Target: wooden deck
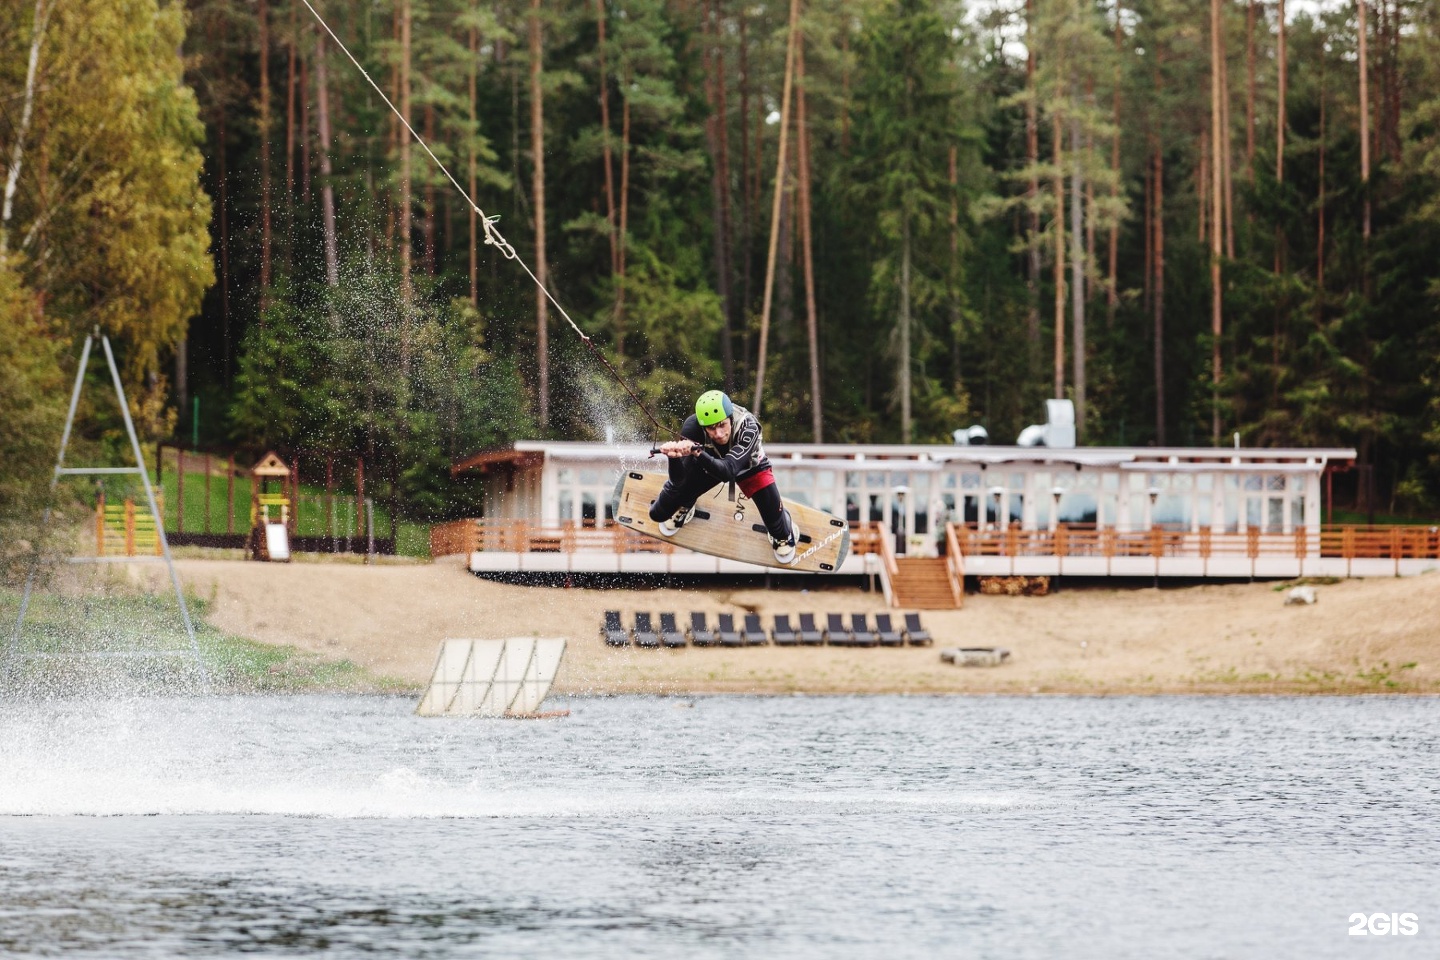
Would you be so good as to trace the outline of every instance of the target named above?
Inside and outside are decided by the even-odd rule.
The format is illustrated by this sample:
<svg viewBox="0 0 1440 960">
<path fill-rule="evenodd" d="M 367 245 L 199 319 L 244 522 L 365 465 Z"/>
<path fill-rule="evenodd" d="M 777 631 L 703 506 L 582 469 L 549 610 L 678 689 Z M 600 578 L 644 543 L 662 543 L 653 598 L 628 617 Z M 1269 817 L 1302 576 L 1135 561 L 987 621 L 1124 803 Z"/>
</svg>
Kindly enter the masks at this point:
<svg viewBox="0 0 1440 960">
<path fill-rule="evenodd" d="M 964 576 L 1048 575 L 1214 578 L 1327 576 L 1350 577 L 1411 575 L 1440 568 L 1440 527 L 1339 525 L 1282 533 L 1153 530 L 1128 532 L 1065 524 L 1054 530 L 982 530 L 952 523 L 946 528 L 945 580 L 957 585 Z M 432 527 L 431 556 L 464 554 L 475 571 L 537 571 L 615 573 L 764 573 L 765 567 L 708 557 L 613 526 L 599 528 L 577 524 L 548 525 L 524 520 L 463 520 Z M 894 556 L 890 539 L 873 524 L 852 524 L 852 552 L 839 574 L 883 574 L 889 583 L 911 582 L 911 594 L 938 593 L 940 566 L 931 562 L 921 576 L 915 558 Z"/>
</svg>

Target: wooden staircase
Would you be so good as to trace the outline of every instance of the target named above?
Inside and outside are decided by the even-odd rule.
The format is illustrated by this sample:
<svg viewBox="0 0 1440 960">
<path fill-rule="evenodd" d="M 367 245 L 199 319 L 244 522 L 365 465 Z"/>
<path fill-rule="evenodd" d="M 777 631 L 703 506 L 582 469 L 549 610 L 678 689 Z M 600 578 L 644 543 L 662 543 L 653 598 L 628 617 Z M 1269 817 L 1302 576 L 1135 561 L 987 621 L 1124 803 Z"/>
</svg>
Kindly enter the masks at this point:
<svg viewBox="0 0 1440 960">
<path fill-rule="evenodd" d="M 954 525 L 947 523 L 946 534 L 947 556 L 934 558 L 924 557 L 897 557 L 888 537 L 878 530 L 867 540 L 861 538 L 861 552 L 875 552 L 880 554 L 883 577 L 890 606 L 917 609 L 957 609 L 963 607 L 963 562 Z"/>
<path fill-rule="evenodd" d="M 946 558 L 918 558 L 896 557 L 896 570 L 890 581 L 894 606 L 915 609 L 956 609 L 959 605 L 955 599 Z"/>
</svg>

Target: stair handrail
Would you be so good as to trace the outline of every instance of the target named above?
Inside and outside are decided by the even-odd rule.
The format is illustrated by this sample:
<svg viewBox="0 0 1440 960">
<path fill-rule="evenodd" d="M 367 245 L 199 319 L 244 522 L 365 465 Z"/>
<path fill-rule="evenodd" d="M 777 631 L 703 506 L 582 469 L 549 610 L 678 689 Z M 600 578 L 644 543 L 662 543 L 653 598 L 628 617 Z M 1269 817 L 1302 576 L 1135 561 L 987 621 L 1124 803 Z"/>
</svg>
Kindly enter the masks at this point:
<svg viewBox="0 0 1440 960">
<path fill-rule="evenodd" d="M 893 543 L 888 533 L 881 528 L 879 524 L 871 523 L 872 533 L 878 543 L 878 549 L 881 559 L 881 577 L 882 587 L 888 606 L 893 607 L 897 606 L 893 588 L 893 581 L 898 578 L 899 570 Z"/>
<path fill-rule="evenodd" d="M 946 568 L 956 609 L 963 607 L 963 588 L 964 566 L 963 556 L 956 531 L 956 525 L 952 522 L 946 522 Z"/>
</svg>

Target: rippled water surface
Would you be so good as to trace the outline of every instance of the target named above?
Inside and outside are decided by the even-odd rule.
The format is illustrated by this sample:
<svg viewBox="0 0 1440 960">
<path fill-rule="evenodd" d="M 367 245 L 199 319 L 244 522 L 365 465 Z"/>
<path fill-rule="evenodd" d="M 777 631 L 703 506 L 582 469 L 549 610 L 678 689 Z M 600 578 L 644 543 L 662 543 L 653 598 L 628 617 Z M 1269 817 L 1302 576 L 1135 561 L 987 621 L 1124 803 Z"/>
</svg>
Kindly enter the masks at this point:
<svg viewBox="0 0 1440 960">
<path fill-rule="evenodd" d="M 700 698 L 576 699 L 568 719 L 527 722 L 414 718 L 410 698 L 282 697 L 0 704 L 0 954 L 111 957 L 219 956 L 884 957 L 1437 957 L 1440 949 L 1440 705 L 1436 699 Z M 1349 916 L 1358 913 L 1416 913 L 1419 934 L 1352 937 Z"/>
</svg>

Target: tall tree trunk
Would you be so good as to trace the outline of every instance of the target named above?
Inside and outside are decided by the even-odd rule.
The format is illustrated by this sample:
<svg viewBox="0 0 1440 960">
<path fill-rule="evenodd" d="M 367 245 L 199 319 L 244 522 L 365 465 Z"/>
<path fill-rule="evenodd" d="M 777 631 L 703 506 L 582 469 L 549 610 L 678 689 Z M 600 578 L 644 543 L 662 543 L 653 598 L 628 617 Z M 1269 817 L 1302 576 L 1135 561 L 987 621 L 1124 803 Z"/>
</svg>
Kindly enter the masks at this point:
<svg viewBox="0 0 1440 960">
<path fill-rule="evenodd" d="M 1255 32 L 1256 12 L 1256 0 L 1247 0 L 1246 25 L 1246 60 L 1247 78 L 1246 101 L 1246 169 L 1245 174 L 1247 182 L 1253 181 L 1255 148 L 1256 58 Z"/>
<path fill-rule="evenodd" d="M 796 60 L 797 86 L 797 150 L 799 189 L 799 209 L 806 302 L 807 331 L 810 365 L 812 432 L 812 443 L 822 443 L 822 413 L 821 368 L 818 341 L 818 320 L 815 291 L 811 212 L 811 177 L 805 77 L 804 41 L 803 34 L 797 40 Z"/>
<path fill-rule="evenodd" d="M 1277 71 L 1278 96 L 1277 100 L 1276 145 L 1276 182 L 1284 182 L 1284 154 L 1285 144 L 1288 67 L 1286 47 L 1287 28 L 1285 18 L 1285 0 L 1278 0 Z"/>
<path fill-rule="evenodd" d="M 721 299 L 722 313 L 721 347 L 723 380 L 727 391 L 734 389 L 734 361 L 732 337 L 732 298 L 730 283 L 727 177 L 725 158 L 726 129 L 724 59 L 716 0 L 709 0 L 704 15 L 705 30 L 706 90 L 710 111 L 705 127 L 712 164 L 711 188 L 713 213 L 712 254 L 716 279 L 716 290 Z"/>
<path fill-rule="evenodd" d="M 1153 292 L 1152 287 L 1154 272 L 1154 191 L 1153 176 L 1154 164 L 1150 161 L 1154 151 L 1154 132 L 1149 132 L 1146 139 L 1147 151 L 1144 167 L 1144 234 L 1143 263 L 1144 273 L 1142 299 L 1142 314 L 1148 314 L 1151 309 Z"/>
<path fill-rule="evenodd" d="M 387 138 L 387 155 L 392 152 L 397 156 L 401 147 L 401 140 L 397 135 L 401 129 L 399 121 L 392 111 L 385 115 Z M 386 203 L 385 247 L 391 250 L 395 240 L 397 217 L 397 209 L 395 203 Z M 391 58 L 390 99 L 392 103 L 398 103 L 400 99 L 400 66 L 397 59 Z M 397 47 L 400 45 L 402 11 L 400 2 L 395 2 L 392 9 L 392 38 Z"/>
<path fill-rule="evenodd" d="M 397 126 L 400 182 L 400 195 L 397 216 L 397 235 L 399 243 L 401 271 L 401 295 L 404 302 L 409 303 L 412 266 L 412 224 L 411 145 L 408 130 Z M 401 58 L 398 79 L 400 112 L 405 125 L 411 125 L 411 48 L 412 14 L 411 0 L 400 0 L 399 8 L 400 50 Z M 402 334 L 402 359 L 408 368 L 409 337 L 407 332 Z"/>
<path fill-rule="evenodd" d="M 1224 222 L 1222 156 L 1224 145 L 1223 75 L 1226 65 L 1221 0 L 1211 0 L 1211 122 L 1214 159 L 1211 172 L 1211 250 L 1210 267 L 1212 295 L 1212 445 L 1218 446 L 1220 431 L 1219 390 L 1221 375 L 1221 344 L 1223 317 L 1223 299 L 1221 262 Z"/>
<path fill-rule="evenodd" d="M 1317 316 L 1321 314 L 1325 285 L 1324 271 L 1325 267 L 1325 215 L 1326 193 L 1325 170 L 1326 138 L 1326 98 L 1324 60 L 1322 56 L 1319 72 L 1319 108 L 1317 225 L 1316 270 L 1316 283 L 1317 287 L 1316 308 Z"/>
<path fill-rule="evenodd" d="M 311 198 L 311 162 L 312 154 L 310 140 L 309 89 L 308 61 L 302 49 L 298 56 L 300 85 L 299 120 L 299 168 L 302 202 L 308 206 Z"/>
<path fill-rule="evenodd" d="M 1095 228 L 1093 179 L 1083 176 L 1084 183 L 1083 212 L 1084 234 L 1085 239 L 1084 248 L 1085 253 L 1084 266 L 1085 271 L 1092 271 L 1096 262 L 1096 232 Z M 1093 132 L 1086 130 L 1084 138 L 1083 162 L 1093 162 L 1095 155 Z M 1095 100 L 1093 78 L 1087 78 L 1085 102 L 1093 107 Z M 1090 284 L 1085 287 L 1087 297 L 1094 294 Z"/>
<path fill-rule="evenodd" d="M 295 117 L 296 113 L 297 51 L 297 43 L 296 2 L 292 0 L 290 14 L 290 33 L 287 43 L 286 136 L 286 205 L 287 231 L 293 232 L 295 188 L 294 161 L 296 138 Z"/>
<path fill-rule="evenodd" d="M 1072 303 L 1072 357 L 1075 417 L 1077 443 L 1083 441 L 1086 409 L 1086 354 L 1085 343 L 1086 331 L 1085 302 L 1086 296 L 1085 273 L 1089 260 L 1082 242 L 1082 193 L 1089 188 L 1082 167 L 1081 136 L 1079 118 L 1071 116 L 1072 181 L 1070 201 Z"/>
<path fill-rule="evenodd" d="M 1054 209 L 1053 222 L 1055 250 L 1054 273 L 1054 333 L 1053 388 L 1054 397 L 1060 399 L 1064 397 L 1065 330 L 1064 311 L 1066 296 L 1064 275 L 1065 259 L 1065 241 L 1064 174 L 1061 119 L 1057 112 L 1053 117 L 1052 129 L 1054 174 L 1053 179 Z"/>
<path fill-rule="evenodd" d="M 799 0 L 790 0 L 786 61 L 782 90 L 781 113 L 777 160 L 766 276 L 763 298 L 756 370 L 756 383 L 752 410 L 757 416 L 761 413 L 766 370 L 767 350 L 781 212 L 785 183 L 787 136 L 789 126 L 794 74 L 796 40 L 798 32 Z"/>
<path fill-rule="evenodd" d="M 910 221 L 908 213 L 902 212 L 902 246 L 900 304 L 900 340 L 897 372 L 901 404 L 902 443 L 907 444 L 911 442 L 911 326 L 911 246 Z"/>
<path fill-rule="evenodd" d="M 719 0 L 712 0 L 716 26 L 716 72 L 717 132 L 719 151 L 720 200 L 722 213 L 721 230 L 725 269 L 725 292 L 724 296 L 725 324 L 723 330 L 725 341 L 722 348 L 722 363 L 727 390 L 733 391 L 736 382 L 733 331 L 737 325 L 743 325 L 743 306 L 736 302 L 735 289 L 733 203 L 729 154 L 728 83 L 725 62 L 724 40 L 727 34 Z"/>
<path fill-rule="evenodd" d="M 1211 136 L 1207 122 L 1200 135 L 1195 188 L 1197 203 L 1197 239 L 1201 245 L 1205 245 L 1209 236 L 1210 220 L 1210 176 Z"/>
<path fill-rule="evenodd" d="M 478 222 L 478 215 L 473 200 L 477 190 L 477 155 L 475 139 L 478 135 L 478 95 L 479 31 L 472 26 L 468 33 L 469 66 L 468 75 L 468 107 L 469 133 L 467 151 L 468 195 L 471 201 L 467 206 L 469 242 L 468 259 L 469 295 L 472 306 L 478 307 L 478 250 L 480 226 Z M 479 13 L 473 5 L 471 13 Z M 613 232 L 613 218 L 610 222 Z M 608 129 L 603 133 L 608 137 Z"/>
<path fill-rule="evenodd" d="M 616 297 L 614 308 L 614 322 L 617 354 L 624 357 L 624 308 L 628 237 L 629 186 L 631 165 L 630 122 L 631 113 L 630 100 L 627 92 L 622 98 L 621 172 L 620 179 L 618 248 L 618 270 L 615 283 Z M 627 69 L 624 86 L 628 92 L 631 78 Z"/>
<path fill-rule="evenodd" d="M 217 145 L 218 211 L 220 234 L 220 262 L 223 378 L 227 390 L 231 387 L 232 367 L 232 332 L 229 307 L 229 256 L 228 211 L 227 142 L 226 109 L 224 104 L 218 104 L 217 109 Z"/>
<path fill-rule="evenodd" d="M 742 3 L 737 13 L 739 32 L 739 73 L 740 113 L 739 117 L 741 173 L 740 277 L 741 291 L 737 313 L 742 331 L 746 325 L 745 321 L 752 298 L 751 286 L 753 249 L 752 245 L 754 202 L 751 191 L 750 150 L 750 81 L 747 26 L 747 7 Z"/>
<path fill-rule="evenodd" d="M 330 122 L 329 95 L 325 33 L 317 28 L 315 49 L 317 118 L 319 142 L 319 162 L 321 182 L 322 225 L 326 276 L 327 284 L 332 288 L 338 287 L 338 246 L 337 242 L 332 162 L 331 158 L 332 134 Z"/>
<path fill-rule="evenodd" d="M 1040 217 L 1038 206 L 1039 179 L 1038 174 L 1038 91 L 1036 87 L 1036 58 L 1034 42 L 1033 0 L 1026 0 L 1026 26 L 1027 48 L 1026 75 L 1026 133 L 1027 167 L 1031 172 L 1027 189 L 1027 205 L 1029 212 L 1029 235 L 1027 247 L 1027 287 L 1028 301 L 1026 334 L 1030 351 L 1029 364 L 1033 373 L 1040 354 L 1041 325 L 1040 320 L 1040 292 L 1041 252 L 1039 247 Z"/>
<path fill-rule="evenodd" d="M 605 55 L 606 51 L 607 13 L 604 0 L 596 0 L 597 22 L 597 42 L 599 85 L 599 99 L 602 132 L 601 138 L 606 194 L 606 210 L 612 279 L 619 273 L 619 259 L 612 150 L 610 142 L 611 132 L 608 97 L 608 84 Z"/>
<path fill-rule="evenodd" d="M 948 182 L 950 189 L 949 219 L 950 233 L 950 262 L 949 266 L 950 288 L 949 294 L 952 355 L 952 379 L 958 395 L 963 380 L 961 373 L 962 365 L 961 349 L 962 317 L 959 289 L 960 273 L 958 213 L 959 209 L 958 186 L 958 149 L 953 143 L 948 150 Z"/>
<path fill-rule="evenodd" d="M 538 420 L 542 431 L 549 428 L 548 306 L 546 297 L 547 273 L 545 222 L 544 132 L 542 73 L 542 49 L 541 0 L 531 0 L 529 22 L 531 125 L 531 147 L 533 163 L 532 183 L 537 290 L 536 297 L 537 360 L 538 370 Z"/>
<path fill-rule="evenodd" d="M 1366 0 L 1357 0 L 1358 18 L 1358 55 L 1361 169 L 1361 189 L 1363 196 L 1362 238 L 1367 244 L 1371 233 L 1371 203 L 1369 187 L 1370 175 L 1370 112 L 1368 74 Z"/>
<path fill-rule="evenodd" d="M 261 323 L 263 327 L 263 311 L 268 306 L 271 281 L 271 202 L 270 179 L 270 116 L 268 0 L 258 0 L 259 88 L 258 122 L 260 138 L 261 225 L 260 303 L 262 314 Z"/>
<path fill-rule="evenodd" d="M 1277 80 L 1276 167 L 1276 183 L 1284 183 L 1284 159 L 1288 70 L 1288 60 L 1286 52 L 1287 27 L 1285 17 L 1285 0 L 1278 0 Z M 1281 270 L 1284 239 L 1281 224 L 1276 222 L 1275 230 L 1274 273 L 1279 274 Z"/>
<path fill-rule="evenodd" d="M 1154 276 L 1152 301 L 1153 313 L 1154 365 L 1156 388 L 1156 421 L 1157 445 L 1164 446 L 1166 442 L 1166 423 L 1164 349 L 1165 266 L 1164 247 L 1165 232 L 1164 219 L 1164 173 L 1163 150 L 1158 136 L 1155 144 L 1153 181 L 1154 199 L 1153 224 L 1154 228 L 1153 259 Z"/>
<path fill-rule="evenodd" d="M 1398 5 L 1396 0 L 1380 1 L 1380 37 L 1382 44 L 1382 82 L 1379 144 L 1384 155 L 1393 161 L 1399 157 L 1398 127 L 1398 114 L 1399 100 L 1397 71 L 1399 47 L 1398 24 Z"/>
<path fill-rule="evenodd" d="M 9 229 L 14 210 L 14 200 L 24 160 L 27 138 L 33 114 L 36 95 L 39 57 L 53 4 L 47 4 L 45 0 L 36 0 L 32 23 L 31 40 L 27 63 L 26 78 L 20 120 L 11 149 L 5 185 L 3 203 L 0 207 L 0 265 L 8 252 Z"/>
<path fill-rule="evenodd" d="M 1231 106 L 1231 96 L 1229 86 L 1229 66 L 1224 17 L 1222 7 L 1221 32 L 1221 70 L 1220 74 L 1221 112 L 1221 138 L 1218 145 L 1217 154 L 1223 185 L 1223 220 L 1226 258 L 1235 259 L 1235 239 L 1233 217 L 1234 200 L 1233 195 L 1233 156 Z"/>
<path fill-rule="evenodd" d="M 1117 61 L 1114 73 L 1114 83 L 1112 115 L 1115 132 L 1112 137 L 1111 168 L 1115 175 L 1111 185 L 1112 204 L 1118 209 L 1121 172 L 1121 78 L 1120 65 L 1122 61 L 1124 36 L 1120 14 L 1120 9 L 1117 4 L 1114 31 Z M 1118 302 L 1118 218 L 1111 222 L 1109 230 L 1107 285 L 1107 329 L 1113 328 Z"/>
<path fill-rule="evenodd" d="M 424 218 L 422 226 L 425 248 L 424 252 L 426 273 L 431 276 L 435 276 L 437 272 L 437 231 L 436 227 L 437 205 L 433 178 L 427 177 L 424 188 Z M 426 103 L 424 114 L 424 135 L 427 143 L 435 141 L 435 120 L 433 103 Z"/>
</svg>

